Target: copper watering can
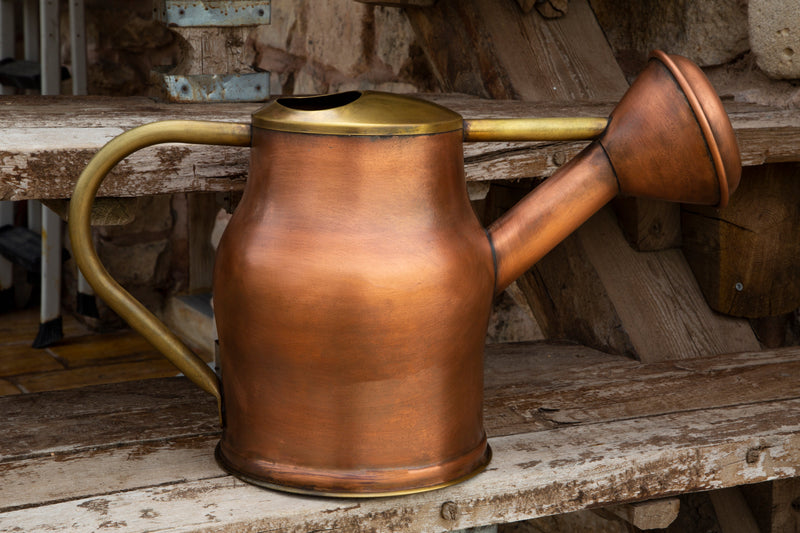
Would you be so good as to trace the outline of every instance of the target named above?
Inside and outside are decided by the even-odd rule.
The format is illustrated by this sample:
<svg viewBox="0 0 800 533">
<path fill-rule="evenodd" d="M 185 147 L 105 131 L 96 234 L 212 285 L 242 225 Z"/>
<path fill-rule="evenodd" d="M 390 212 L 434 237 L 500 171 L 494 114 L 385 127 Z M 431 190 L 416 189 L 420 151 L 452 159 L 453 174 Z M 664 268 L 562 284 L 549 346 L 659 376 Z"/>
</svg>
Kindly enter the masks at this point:
<svg viewBox="0 0 800 533">
<path fill-rule="evenodd" d="M 718 97 L 699 68 L 685 58 L 657 52 L 608 119 L 468 120 L 441 106 L 411 98 L 372 92 L 354 92 L 306 98 L 282 98 L 253 114 L 252 124 L 175 121 L 156 122 L 121 134 L 99 151 L 79 178 L 70 206 L 69 231 L 77 263 L 100 297 L 197 384 L 220 402 L 223 430 L 216 456 L 222 467 L 250 483 L 289 491 L 340 496 L 380 496 L 429 490 L 456 483 L 481 471 L 491 459 L 482 420 L 484 339 L 493 297 L 617 194 L 638 195 L 681 202 L 724 205 L 740 179 L 740 160 L 734 133 Z M 166 142 L 251 146 L 250 174 L 242 200 L 221 239 L 216 260 L 213 293 L 220 349 L 221 379 L 111 278 L 100 263 L 90 239 L 90 206 L 106 173 L 121 159 L 142 147 Z M 575 139 L 597 137 L 587 148 L 485 230 L 478 222 L 467 198 L 463 167 L 463 141 Z"/>
</svg>

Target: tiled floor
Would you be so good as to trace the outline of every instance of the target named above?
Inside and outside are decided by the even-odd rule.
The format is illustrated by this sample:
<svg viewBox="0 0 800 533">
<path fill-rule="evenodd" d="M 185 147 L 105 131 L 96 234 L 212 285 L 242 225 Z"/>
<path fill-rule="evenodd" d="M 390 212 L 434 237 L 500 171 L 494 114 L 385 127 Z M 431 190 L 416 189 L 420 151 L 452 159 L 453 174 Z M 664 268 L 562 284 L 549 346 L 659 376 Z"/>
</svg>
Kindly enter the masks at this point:
<svg viewBox="0 0 800 533">
<path fill-rule="evenodd" d="M 10 312 L 0 315 L 0 395 L 5 395 L 74 388 L 90 385 L 160 377 L 174 376 L 179 372 L 145 340 L 137 333 L 129 330 L 119 332 L 100 334 L 92 332 L 70 315 L 64 315 L 64 339 L 54 346 L 42 349 L 33 349 L 31 345 L 39 328 L 38 309 Z"/>
</svg>

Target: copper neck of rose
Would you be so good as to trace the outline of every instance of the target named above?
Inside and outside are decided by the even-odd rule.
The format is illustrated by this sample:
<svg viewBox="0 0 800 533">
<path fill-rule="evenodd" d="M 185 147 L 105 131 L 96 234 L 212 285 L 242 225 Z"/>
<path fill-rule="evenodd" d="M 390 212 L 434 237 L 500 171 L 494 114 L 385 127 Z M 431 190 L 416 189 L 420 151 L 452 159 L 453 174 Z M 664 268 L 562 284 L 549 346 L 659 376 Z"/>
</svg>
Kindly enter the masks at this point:
<svg viewBox="0 0 800 533">
<path fill-rule="evenodd" d="M 599 142 L 594 142 L 525 197 L 489 227 L 488 232 L 494 251 L 496 263 L 495 293 L 499 294 L 521 275 L 618 194 L 619 186 L 612 167 L 605 152 Z"/>
</svg>

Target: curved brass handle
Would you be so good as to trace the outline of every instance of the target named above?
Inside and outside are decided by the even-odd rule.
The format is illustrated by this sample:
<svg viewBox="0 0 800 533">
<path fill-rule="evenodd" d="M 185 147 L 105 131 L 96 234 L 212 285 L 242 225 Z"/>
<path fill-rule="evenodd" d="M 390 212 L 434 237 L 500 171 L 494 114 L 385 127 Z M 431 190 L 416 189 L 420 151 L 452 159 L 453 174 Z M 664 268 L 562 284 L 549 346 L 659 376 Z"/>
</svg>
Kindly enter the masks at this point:
<svg viewBox="0 0 800 533">
<path fill-rule="evenodd" d="M 113 167 L 125 157 L 142 148 L 157 144 L 171 142 L 242 146 L 250 146 L 251 129 L 249 124 L 175 120 L 157 122 L 137 127 L 118 136 L 105 145 L 91 160 L 79 178 L 70 202 L 69 217 L 69 233 L 77 265 L 99 297 L 143 336 L 193 382 L 216 398 L 219 404 L 221 400 L 220 386 L 215 373 L 157 318 L 113 279 L 100 262 L 92 243 L 90 221 L 92 204 L 102 181 Z"/>
</svg>

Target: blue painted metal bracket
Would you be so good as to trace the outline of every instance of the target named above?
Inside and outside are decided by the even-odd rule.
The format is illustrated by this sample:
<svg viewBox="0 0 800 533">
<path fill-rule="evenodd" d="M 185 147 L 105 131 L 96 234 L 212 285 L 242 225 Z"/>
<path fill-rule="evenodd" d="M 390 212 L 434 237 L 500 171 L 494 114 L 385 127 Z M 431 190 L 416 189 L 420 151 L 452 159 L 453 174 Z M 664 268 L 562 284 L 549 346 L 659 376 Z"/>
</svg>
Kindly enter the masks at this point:
<svg viewBox="0 0 800 533">
<path fill-rule="evenodd" d="M 230 0 L 226 1 L 202 1 L 164 0 L 156 7 L 156 18 L 168 25 L 177 26 L 242 26 L 270 24 L 271 14 L 271 0 L 257 1 Z"/>
<path fill-rule="evenodd" d="M 208 101 L 241 102 L 254 102 L 267 100 L 269 96 L 269 72 L 255 72 L 251 73 L 220 75 L 208 75 L 204 74 L 192 75 L 161 75 L 168 100 L 175 102 L 204 102 Z"/>
</svg>

